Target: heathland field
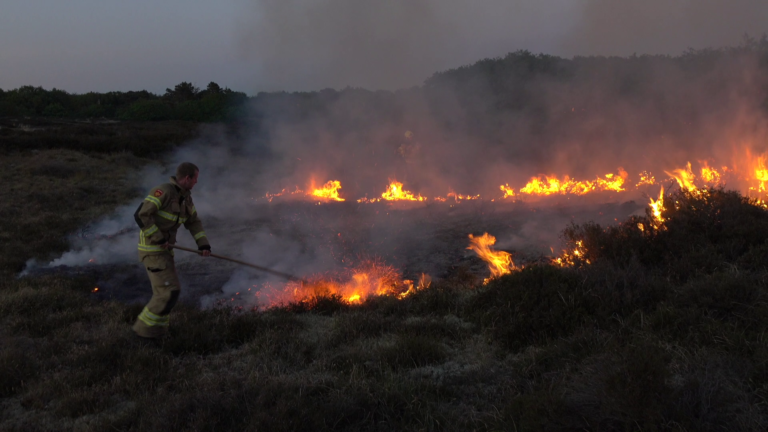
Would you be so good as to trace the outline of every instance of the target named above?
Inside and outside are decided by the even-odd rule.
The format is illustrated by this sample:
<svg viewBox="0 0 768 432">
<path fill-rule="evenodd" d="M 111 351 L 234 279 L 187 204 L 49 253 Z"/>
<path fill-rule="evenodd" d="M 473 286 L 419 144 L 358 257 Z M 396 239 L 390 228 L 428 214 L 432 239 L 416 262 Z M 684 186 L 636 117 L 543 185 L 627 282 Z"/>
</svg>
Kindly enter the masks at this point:
<svg viewBox="0 0 768 432">
<path fill-rule="evenodd" d="M 766 430 L 768 423 L 768 213 L 737 193 L 714 189 L 698 194 L 678 194 L 664 211 L 663 227 L 642 216 L 610 228 L 590 224 L 568 228 L 565 237 L 583 245 L 584 257 L 569 268 L 538 264 L 483 285 L 481 277 L 461 271 L 403 300 L 384 296 L 351 306 L 335 298 L 322 298 L 256 313 L 225 309 L 199 310 L 183 305 L 173 312 L 171 336 L 159 344 L 141 343 L 129 329 L 141 306 L 92 299 L 93 280 L 55 276 L 16 278 L 28 258 L 51 259 L 67 249 L 66 235 L 139 195 L 131 176 L 153 159 L 196 134 L 193 125 L 163 122 L 80 126 L 64 134 L 37 135 L 1 129 L 0 269 L 0 431 L 71 430 L 94 431 L 257 430 L 264 431 L 539 430 L 680 430 Z"/>
</svg>

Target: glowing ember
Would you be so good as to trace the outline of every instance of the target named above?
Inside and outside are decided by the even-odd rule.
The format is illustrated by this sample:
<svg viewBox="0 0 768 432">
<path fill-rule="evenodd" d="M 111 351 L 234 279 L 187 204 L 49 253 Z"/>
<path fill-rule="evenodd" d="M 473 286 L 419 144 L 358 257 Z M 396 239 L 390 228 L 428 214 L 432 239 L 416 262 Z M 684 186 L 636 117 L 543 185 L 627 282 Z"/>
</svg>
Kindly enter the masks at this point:
<svg viewBox="0 0 768 432">
<path fill-rule="evenodd" d="M 639 187 L 645 185 L 651 185 L 655 184 L 655 177 L 650 174 L 649 172 L 645 171 L 644 171 L 639 174 L 640 179 L 638 183 L 637 182 L 636 187 Z"/>
<path fill-rule="evenodd" d="M 470 245 L 467 249 L 473 250 L 477 255 L 487 263 L 491 272 L 491 276 L 485 279 L 483 283 L 487 283 L 492 279 L 509 273 L 516 268 L 509 253 L 504 251 L 496 251 L 491 248 L 496 242 L 496 238 L 488 233 L 484 233 L 481 237 L 476 237 L 471 234 L 469 235 Z"/>
<path fill-rule="evenodd" d="M 322 188 L 318 189 L 313 187 L 312 196 L 325 199 L 337 201 L 345 201 L 345 199 L 340 197 L 338 191 L 341 187 L 340 181 L 335 180 L 331 180 L 326 183 Z"/>
<path fill-rule="evenodd" d="M 583 258 L 586 256 L 585 251 L 582 239 L 575 242 L 575 248 L 570 251 L 564 250 L 562 255 L 554 260 L 556 264 L 562 267 L 570 266 L 574 266 L 578 261 L 586 262 L 586 264 L 591 264 L 590 260 Z"/>
<path fill-rule="evenodd" d="M 295 190 L 292 192 L 286 192 L 286 189 L 282 189 L 281 192 L 273 194 L 269 193 L 266 193 L 265 196 L 268 200 L 270 203 L 275 197 L 279 197 L 284 195 L 287 193 L 293 195 L 298 194 L 302 194 L 305 192 L 297 187 L 299 186 L 295 186 Z"/>
<path fill-rule="evenodd" d="M 456 194 L 456 193 L 452 191 L 446 195 L 449 197 L 453 197 L 456 202 L 463 200 L 475 200 L 480 199 L 480 195 L 471 196 L 469 195 L 464 195 Z"/>
<path fill-rule="evenodd" d="M 99 288 L 98 287 L 94 287 L 91 291 L 93 293 L 99 292 Z"/>
</svg>

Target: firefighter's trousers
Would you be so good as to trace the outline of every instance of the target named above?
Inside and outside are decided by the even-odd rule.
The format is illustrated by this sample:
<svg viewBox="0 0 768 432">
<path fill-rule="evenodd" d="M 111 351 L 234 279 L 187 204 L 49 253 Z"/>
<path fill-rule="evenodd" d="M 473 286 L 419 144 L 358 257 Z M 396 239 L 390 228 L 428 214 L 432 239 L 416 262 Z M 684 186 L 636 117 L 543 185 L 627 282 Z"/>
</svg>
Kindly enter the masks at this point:
<svg viewBox="0 0 768 432">
<path fill-rule="evenodd" d="M 169 313 L 176 303 L 180 293 L 180 286 L 175 267 L 173 255 L 169 252 L 161 254 L 143 256 L 141 260 L 147 271 L 152 288 L 153 294 L 149 302 L 139 315 L 133 327 L 134 331 L 141 337 L 156 338 L 166 335 L 168 331 L 169 321 Z"/>
</svg>

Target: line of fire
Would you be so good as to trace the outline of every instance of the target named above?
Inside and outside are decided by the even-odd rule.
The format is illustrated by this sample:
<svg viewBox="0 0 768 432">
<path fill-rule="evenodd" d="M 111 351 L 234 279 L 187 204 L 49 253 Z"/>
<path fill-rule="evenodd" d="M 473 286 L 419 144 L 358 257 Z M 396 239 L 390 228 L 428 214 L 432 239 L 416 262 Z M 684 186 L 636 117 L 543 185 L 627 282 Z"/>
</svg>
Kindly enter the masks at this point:
<svg viewBox="0 0 768 432">
<path fill-rule="evenodd" d="M 258 200 L 300 199 L 322 205 L 344 202 L 352 202 L 364 205 L 379 203 L 390 204 L 394 202 L 457 205 L 465 201 L 522 202 L 529 200 L 544 200 L 559 196 L 582 197 L 591 194 L 607 193 L 616 194 L 642 194 L 648 200 L 647 213 L 650 223 L 638 223 L 638 230 L 649 233 L 665 229 L 664 206 L 666 193 L 676 190 L 705 197 L 714 188 L 737 189 L 751 198 L 754 205 L 767 208 L 766 183 L 768 179 L 767 154 L 756 156 L 745 151 L 738 164 L 718 165 L 705 160 L 699 161 L 697 170 L 690 162 L 659 174 L 643 171 L 632 177 L 624 168 L 590 179 L 579 180 L 568 175 L 542 175 L 531 177 L 527 183 L 518 187 L 509 186 L 509 182 L 499 186 L 500 193 L 494 196 L 482 196 L 478 194 L 460 194 L 452 190 L 443 196 L 424 196 L 417 191 L 408 190 L 407 185 L 393 178 L 380 195 L 371 197 L 353 197 L 344 195 L 341 180 L 330 180 L 318 186 L 312 180 L 307 188 L 297 186 L 274 193 L 267 193 Z M 306 277 L 303 282 L 288 282 L 281 286 L 254 286 L 235 295 L 255 295 L 261 305 L 268 307 L 294 302 L 306 301 L 323 296 L 335 296 L 350 304 L 360 303 L 372 296 L 390 295 L 402 299 L 431 285 L 432 277 L 424 272 L 415 280 L 403 278 L 401 272 L 379 259 L 365 259 L 351 269 Z M 524 268 L 514 262 L 512 253 L 494 249 L 497 240 L 492 233 L 467 233 L 467 247 L 487 264 L 490 275 L 482 281 L 486 285 L 496 278 Z M 572 248 L 553 254 L 549 263 L 563 267 L 590 264 L 583 243 L 577 240 Z"/>
</svg>

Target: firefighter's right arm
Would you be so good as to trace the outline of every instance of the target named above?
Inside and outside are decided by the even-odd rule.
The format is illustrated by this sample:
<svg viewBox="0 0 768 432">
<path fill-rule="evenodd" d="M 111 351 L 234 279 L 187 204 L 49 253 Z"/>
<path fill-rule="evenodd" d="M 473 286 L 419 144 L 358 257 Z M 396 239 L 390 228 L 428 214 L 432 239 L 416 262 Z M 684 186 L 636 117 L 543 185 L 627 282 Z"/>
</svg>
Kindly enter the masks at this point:
<svg viewBox="0 0 768 432">
<path fill-rule="evenodd" d="M 164 207 L 169 197 L 168 193 L 159 188 L 156 188 L 151 190 L 134 215 L 136 221 L 144 235 L 144 237 L 153 243 L 165 243 L 165 235 L 160 231 L 155 223 L 155 216 L 160 208 Z"/>
</svg>

